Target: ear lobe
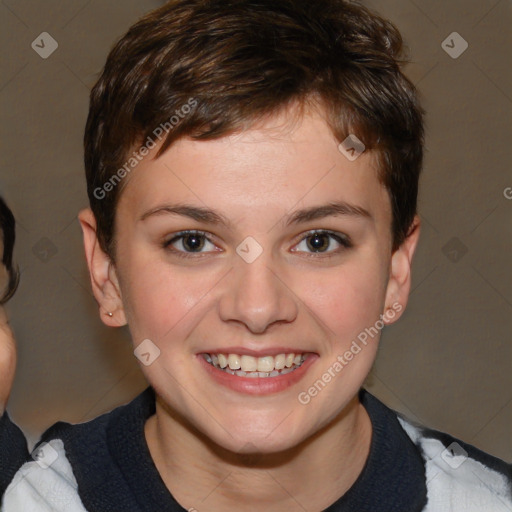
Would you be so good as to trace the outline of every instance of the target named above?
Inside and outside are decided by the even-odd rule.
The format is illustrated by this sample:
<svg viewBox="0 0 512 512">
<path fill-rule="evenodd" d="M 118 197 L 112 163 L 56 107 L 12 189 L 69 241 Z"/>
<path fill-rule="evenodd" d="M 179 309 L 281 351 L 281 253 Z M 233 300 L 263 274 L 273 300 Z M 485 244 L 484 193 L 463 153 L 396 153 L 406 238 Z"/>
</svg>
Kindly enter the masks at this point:
<svg viewBox="0 0 512 512">
<path fill-rule="evenodd" d="M 419 238 L 420 230 L 420 220 L 418 216 L 415 216 L 411 228 L 407 237 L 397 250 L 392 255 L 390 266 L 390 275 L 386 292 L 385 307 L 387 311 L 392 309 L 399 313 L 398 315 L 393 314 L 392 318 L 386 319 L 386 313 L 384 316 L 386 323 L 390 324 L 398 320 L 407 305 L 411 283 L 411 267 L 413 258 Z M 396 306 L 398 304 L 401 306 L 399 310 Z"/>
<path fill-rule="evenodd" d="M 88 208 L 81 211 L 78 217 L 83 233 L 84 249 L 90 276 L 93 293 L 100 308 L 100 316 L 102 320 L 107 326 L 118 327 L 126 324 L 126 319 L 123 306 L 120 288 L 115 269 L 110 258 L 102 249 L 99 243 L 96 231 L 97 225 L 93 212 Z"/>
</svg>

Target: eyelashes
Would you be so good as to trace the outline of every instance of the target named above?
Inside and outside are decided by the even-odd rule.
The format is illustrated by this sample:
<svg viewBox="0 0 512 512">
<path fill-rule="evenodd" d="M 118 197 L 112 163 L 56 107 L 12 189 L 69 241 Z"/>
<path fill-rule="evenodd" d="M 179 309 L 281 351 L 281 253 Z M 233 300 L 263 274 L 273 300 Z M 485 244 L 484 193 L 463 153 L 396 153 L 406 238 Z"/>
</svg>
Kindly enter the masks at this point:
<svg viewBox="0 0 512 512">
<path fill-rule="evenodd" d="M 305 234 L 298 245 L 299 246 L 305 244 L 305 248 L 312 249 L 312 254 L 330 254 L 334 252 L 339 252 L 339 248 L 335 251 L 322 250 L 318 247 L 317 243 L 323 239 L 323 241 L 328 240 L 328 244 L 327 249 L 329 249 L 332 241 L 336 242 L 342 249 L 348 249 L 353 246 L 349 237 L 344 234 L 326 230 L 313 230 Z M 314 241 L 314 243 L 309 243 L 310 241 Z M 292 251 L 296 253 L 301 251 Z"/>
<path fill-rule="evenodd" d="M 212 245 L 215 249 L 215 245 L 208 236 L 207 232 L 192 230 L 190 231 L 185 231 L 178 233 L 169 240 L 164 243 L 164 248 L 176 253 L 178 256 L 185 257 L 193 257 L 192 254 L 205 254 L 198 251 L 198 249 L 203 249 L 207 243 Z M 185 244 L 190 245 L 192 250 L 189 253 Z M 181 245 L 182 249 L 178 249 L 173 245 L 176 244 Z M 219 251 L 213 251 L 214 253 Z M 211 252 L 211 250 L 206 252 Z"/>
<path fill-rule="evenodd" d="M 309 254 L 313 257 L 331 257 L 339 254 L 354 246 L 349 236 L 345 234 L 328 230 L 311 230 L 299 236 L 301 237 L 295 242 L 291 252 L 298 253 L 305 253 Z M 213 252 L 221 252 L 222 250 L 217 247 L 209 233 L 197 230 L 188 230 L 177 233 L 168 240 L 163 243 L 163 248 L 175 255 L 182 258 L 199 258 L 204 256 Z M 331 249 L 334 244 L 334 250 Z"/>
</svg>

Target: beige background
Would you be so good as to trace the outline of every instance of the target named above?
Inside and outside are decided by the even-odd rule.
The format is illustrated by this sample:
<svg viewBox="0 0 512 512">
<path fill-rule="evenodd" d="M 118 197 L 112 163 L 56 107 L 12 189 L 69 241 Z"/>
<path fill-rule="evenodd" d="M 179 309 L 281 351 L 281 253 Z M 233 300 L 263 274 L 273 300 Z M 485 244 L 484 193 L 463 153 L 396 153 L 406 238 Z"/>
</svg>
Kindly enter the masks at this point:
<svg viewBox="0 0 512 512">
<path fill-rule="evenodd" d="M 409 308 L 401 321 L 384 333 L 379 357 L 368 383 L 369 389 L 391 406 L 428 425 L 450 433 L 512 462 L 512 221 L 512 200 L 505 199 L 504 190 L 512 186 L 511 162 L 512 86 L 511 48 L 512 4 L 509 0 L 405 1 L 383 0 L 368 3 L 399 26 L 410 48 L 409 74 L 422 93 L 428 114 L 427 152 L 420 199 L 423 233 L 414 268 L 414 287 Z M 127 331 L 108 329 L 100 322 L 89 287 L 76 213 L 87 205 L 81 143 L 88 105 L 88 94 L 113 42 L 142 14 L 162 3 L 155 0 L 91 1 L 50 1 L 8 0 L 0 4 L 2 59 L 0 98 L 2 120 L 0 190 L 12 207 L 19 222 L 16 256 L 23 272 L 20 291 L 7 308 L 19 342 L 19 365 L 9 411 L 32 439 L 57 419 L 76 422 L 91 418 L 135 396 L 145 385 L 130 347 Z M 30 46 L 42 31 L 50 32 L 59 48 L 45 61 Z M 469 48 L 455 60 L 442 49 L 442 42 L 455 30 L 469 43 Z"/>
</svg>

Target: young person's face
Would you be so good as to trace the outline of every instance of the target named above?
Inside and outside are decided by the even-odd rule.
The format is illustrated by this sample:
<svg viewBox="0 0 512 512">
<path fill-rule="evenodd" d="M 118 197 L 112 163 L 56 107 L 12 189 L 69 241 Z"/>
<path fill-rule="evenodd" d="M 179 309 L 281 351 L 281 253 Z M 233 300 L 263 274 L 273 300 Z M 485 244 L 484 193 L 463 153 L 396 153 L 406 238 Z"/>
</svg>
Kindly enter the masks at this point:
<svg viewBox="0 0 512 512">
<path fill-rule="evenodd" d="M 352 403 L 375 359 L 380 333 L 380 315 L 391 308 L 393 322 L 407 302 L 410 264 L 418 230 L 392 255 L 391 212 L 389 195 L 377 177 L 375 155 L 367 152 L 351 162 L 338 150 L 338 144 L 321 115 L 310 113 L 292 126 L 282 115 L 240 134 L 209 141 L 179 140 L 157 160 L 146 157 L 131 174 L 118 204 L 116 227 L 116 267 L 109 267 L 107 257 L 98 250 L 93 233 L 94 221 L 89 212 L 81 215 L 95 291 L 104 311 L 114 311 L 114 317 L 103 319 L 110 325 L 129 324 L 135 347 L 148 338 L 161 352 L 150 365 L 141 368 L 173 416 L 233 452 L 250 447 L 266 453 L 291 448 L 320 430 Z M 303 365 L 285 375 L 254 378 L 231 375 L 210 365 L 203 356 L 220 353 L 262 357 L 283 354 L 306 355 Z M 178 205 L 212 211 L 205 219 L 168 211 Z M 353 343 L 366 328 L 375 327 L 365 344 L 358 340 L 359 353 Z M 203 236 L 176 239 L 179 233 L 191 230 L 207 233 Z M 337 215 L 325 208 L 334 203 L 340 205 Z M 305 210 L 314 212 L 293 221 L 296 214 Z M 307 392 L 320 379 L 319 391 Z M 313 231 L 333 233 L 313 237 Z"/>
</svg>

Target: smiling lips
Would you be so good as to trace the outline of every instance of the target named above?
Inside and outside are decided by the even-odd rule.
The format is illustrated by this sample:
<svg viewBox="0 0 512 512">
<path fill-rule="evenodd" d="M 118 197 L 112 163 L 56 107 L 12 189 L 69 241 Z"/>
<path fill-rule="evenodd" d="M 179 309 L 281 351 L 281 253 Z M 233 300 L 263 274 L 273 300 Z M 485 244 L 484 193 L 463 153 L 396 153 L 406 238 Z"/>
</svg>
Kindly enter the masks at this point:
<svg viewBox="0 0 512 512">
<path fill-rule="evenodd" d="M 227 354 L 220 353 L 216 354 L 207 354 L 202 354 L 204 358 L 210 365 L 231 375 L 235 375 L 241 377 L 254 377 L 271 378 L 293 372 L 301 366 L 307 358 L 307 354 L 283 353 L 273 356 L 269 355 L 261 357 L 254 357 L 249 355 Z"/>
</svg>

